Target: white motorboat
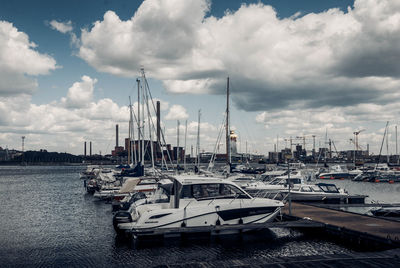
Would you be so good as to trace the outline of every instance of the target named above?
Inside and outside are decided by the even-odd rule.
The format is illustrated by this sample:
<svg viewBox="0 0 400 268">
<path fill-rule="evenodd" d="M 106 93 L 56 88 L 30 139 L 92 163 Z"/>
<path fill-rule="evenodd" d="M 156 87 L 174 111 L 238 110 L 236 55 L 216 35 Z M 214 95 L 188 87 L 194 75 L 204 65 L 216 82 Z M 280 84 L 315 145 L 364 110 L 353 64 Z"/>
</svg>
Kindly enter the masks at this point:
<svg viewBox="0 0 400 268">
<path fill-rule="evenodd" d="M 227 180 L 214 177 L 204 177 L 198 176 L 183 175 L 175 177 L 173 187 L 168 203 L 156 203 L 133 206 L 130 211 L 129 222 L 117 224 L 116 230 L 120 232 L 127 231 L 135 233 L 145 232 L 148 234 L 154 231 L 165 228 L 170 230 L 171 228 L 179 232 L 182 227 L 207 227 L 221 225 L 225 225 L 224 232 L 218 232 L 218 234 L 225 233 L 237 232 L 237 230 L 229 230 L 229 226 L 235 226 L 243 224 L 262 223 L 273 221 L 284 205 L 281 201 L 264 198 L 254 198 L 232 182 Z"/>
<path fill-rule="evenodd" d="M 121 209 L 125 210 L 129 208 L 129 205 L 139 196 L 135 194 L 137 193 L 143 193 L 140 196 L 148 197 L 152 195 L 158 189 L 160 184 L 167 184 L 172 182 L 168 179 L 161 179 L 160 177 L 150 176 L 144 176 L 142 177 L 126 178 L 121 188 L 117 193 L 113 193 L 113 202 L 112 200 L 113 211 Z"/>
<path fill-rule="evenodd" d="M 242 186 L 246 191 L 254 196 L 271 196 L 276 194 L 284 190 L 287 190 L 289 186 L 289 180 L 293 189 L 298 189 L 303 184 L 305 180 L 304 176 L 301 171 L 296 170 L 291 172 L 289 176 L 288 175 L 273 177 L 272 176 L 270 181 L 263 181 L 259 180 L 253 181 Z"/>
<path fill-rule="evenodd" d="M 363 172 L 359 170 L 354 170 L 350 171 L 346 169 L 344 169 L 339 165 L 333 165 L 335 166 L 331 166 L 329 172 L 325 172 L 318 175 L 318 178 L 321 179 L 341 179 L 339 180 L 347 179 L 351 179 L 355 177 L 359 174 Z"/>
<path fill-rule="evenodd" d="M 227 179 L 235 183 L 239 186 L 242 187 L 244 185 L 246 185 L 255 180 L 255 177 L 253 176 L 242 174 L 236 174 L 232 176 L 229 176 Z"/>
<path fill-rule="evenodd" d="M 81 172 L 80 175 L 80 179 L 88 180 L 96 178 L 100 171 L 100 166 L 88 165 L 85 171 Z"/>
<path fill-rule="evenodd" d="M 372 209 L 371 212 L 374 216 L 387 217 L 400 217 L 400 207 L 398 206 L 394 206 L 390 207 L 381 207 L 376 209 Z"/>
<path fill-rule="evenodd" d="M 113 184 L 104 184 L 106 185 L 102 185 L 100 190 L 94 192 L 93 197 L 99 200 L 109 200 L 119 191 L 121 187 L 120 186 L 116 186 Z"/>
<path fill-rule="evenodd" d="M 350 196 L 345 190 L 338 188 L 333 184 L 321 183 L 313 185 L 308 185 L 302 184 L 299 188 L 295 189 L 290 189 L 291 200 L 295 201 L 314 202 L 339 203 L 346 200 Z M 281 195 L 280 198 L 288 198 L 289 191 L 290 190 L 286 189 L 281 191 Z"/>
</svg>

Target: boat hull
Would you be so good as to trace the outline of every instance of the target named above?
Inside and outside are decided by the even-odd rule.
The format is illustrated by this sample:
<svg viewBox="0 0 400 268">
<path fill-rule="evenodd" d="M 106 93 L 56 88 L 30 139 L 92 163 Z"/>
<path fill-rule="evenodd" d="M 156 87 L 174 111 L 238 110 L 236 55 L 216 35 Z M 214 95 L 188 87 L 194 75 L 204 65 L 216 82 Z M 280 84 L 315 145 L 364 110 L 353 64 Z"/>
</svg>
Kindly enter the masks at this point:
<svg viewBox="0 0 400 268">
<path fill-rule="evenodd" d="M 136 235 L 147 234 L 159 234 L 165 231 L 178 233 L 183 232 L 185 228 L 191 228 L 192 232 L 202 232 L 205 230 L 211 230 L 211 235 L 230 234 L 246 231 L 245 224 L 260 223 L 265 223 L 273 221 L 280 212 L 281 206 L 262 205 L 253 207 L 245 206 L 238 208 L 237 204 L 230 207 L 221 205 L 213 207 L 208 210 L 197 210 L 192 208 L 190 211 L 183 209 L 164 209 L 161 214 L 149 216 L 145 221 L 141 221 L 128 223 L 123 223 L 118 225 L 118 229 L 130 232 Z M 223 230 L 213 231 L 213 227 L 219 226 L 224 226 Z M 239 229 L 236 227 L 240 225 L 244 227 Z"/>
</svg>

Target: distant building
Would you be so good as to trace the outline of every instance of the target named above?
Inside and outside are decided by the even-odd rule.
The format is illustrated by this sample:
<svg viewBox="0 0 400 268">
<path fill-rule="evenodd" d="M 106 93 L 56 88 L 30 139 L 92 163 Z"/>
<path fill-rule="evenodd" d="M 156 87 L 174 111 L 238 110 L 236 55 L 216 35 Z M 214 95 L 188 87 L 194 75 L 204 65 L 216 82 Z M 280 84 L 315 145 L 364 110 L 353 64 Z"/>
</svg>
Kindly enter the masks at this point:
<svg viewBox="0 0 400 268">
<path fill-rule="evenodd" d="M 120 146 L 116 146 L 114 150 L 112 150 L 112 156 L 118 156 L 119 154 L 124 152 L 124 147 Z"/>
<path fill-rule="evenodd" d="M 230 132 L 230 146 L 231 154 L 237 154 L 237 136 L 232 129 Z"/>
</svg>

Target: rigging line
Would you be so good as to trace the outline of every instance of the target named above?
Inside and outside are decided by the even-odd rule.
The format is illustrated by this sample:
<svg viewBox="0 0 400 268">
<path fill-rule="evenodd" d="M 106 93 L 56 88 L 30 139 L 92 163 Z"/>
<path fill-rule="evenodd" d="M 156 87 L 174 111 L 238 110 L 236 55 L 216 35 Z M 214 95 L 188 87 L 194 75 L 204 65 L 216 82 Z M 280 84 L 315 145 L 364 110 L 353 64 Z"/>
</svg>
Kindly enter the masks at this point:
<svg viewBox="0 0 400 268">
<path fill-rule="evenodd" d="M 209 164 L 207 168 L 207 171 L 211 171 L 212 169 L 212 164 L 215 160 L 217 151 L 219 148 L 219 144 L 222 138 L 224 127 L 225 129 L 226 112 L 222 121 L 221 125 L 217 139 L 212 156 L 211 157 Z"/>
<path fill-rule="evenodd" d="M 211 171 L 213 167 L 212 164 L 215 160 L 217 151 L 219 148 L 219 144 L 222 138 L 222 136 L 225 128 L 226 112 L 225 115 L 222 121 L 220 129 L 218 134 L 217 141 L 215 144 L 213 153 L 210 160 L 210 163 L 208 164 L 207 171 Z"/>
<path fill-rule="evenodd" d="M 148 104 L 148 101 L 146 97 L 146 85 L 143 86 L 141 82 L 142 94 L 142 102 L 143 100 L 142 112 L 143 116 L 142 129 L 143 134 L 142 135 L 143 141 L 142 146 L 143 156 L 142 154 L 143 164 L 145 160 L 146 153 L 148 154 L 150 159 L 153 156 L 149 155 L 150 153 L 148 150 L 149 144 L 151 143 L 150 137 L 149 140 L 147 142 L 145 139 L 145 115 L 144 108 L 145 104 L 147 108 Z M 149 115 L 147 115 L 147 120 L 149 120 Z M 150 136 L 151 138 L 151 134 L 149 132 L 149 138 Z"/>
<path fill-rule="evenodd" d="M 151 124 L 152 120 L 148 120 L 149 134 L 149 141 L 151 150 L 151 154 L 152 166 L 153 170 L 155 169 L 154 162 L 154 155 L 153 144 L 152 135 L 151 135 L 154 130 L 154 129 L 151 128 Z M 145 93 L 146 106 L 148 114 L 148 118 L 150 118 L 152 117 L 150 111 L 148 103 L 149 102 L 148 97 L 147 90 Z"/>
<path fill-rule="evenodd" d="M 253 136 L 249 131 L 249 128 L 245 121 L 242 120 L 242 116 L 232 116 L 232 109 L 230 112 L 231 114 L 231 118 L 234 118 L 236 122 L 238 120 L 240 124 L 244 128 L 246 136 L 245 137 L 240 137 L 240 141 L 241 143 L 243 142 L 243 138 L 246 140 L 246 138 L 248 138 L 247 140 L 255 141 L 253 140 L 255 140 Z M 230 80 L 230 88 L 234 90 L 232 90 L 233 92 L 236 88 L 235 87 L 234 81 L 233 83 L 231 78 Z M 231 95 L 233 95 L 232 92 Z"/>
<path fill-rule="evenodd" d="M 106 146 L 106 151 L 104 152 L 108 152 L 111 142 L 111 141 L 115 138 L 111 137 L 107 140 L 109 141 L 107 147 Z"/>
<path fill-rule="evenodd" d="M 143 72 L 143 76 L 146 87 L 153 107 L 153 111 L 156 111 L 153 98 L 150 89 L 149 91 L 149 86 L 145 75 Z M 166 144 L 166 142 L 164 134 L 162 130 L 161 129 L 161 134 L 163 143 Z M 169 160 L 172 166 L 172 159 L 170 155 L 168 150 L 166 150 L 167 155 Z M 159 141 L 159 145 L 161 149 L 161 151 L 163 151 L 162 148 L 161 141 Z M 154 123 L 152 119 L 152 118 L 150 118 L 151 121 L 154 128 Z M 165 159 L 165 163 L 168 171 L 168 167 Z"/>
<path fill-rule="evenodd" d="M 377 168 L 379 163 L 380 163 L 380 160 L 383 146 L 387 130 L 389 122 L 390 121 L 387 121 L 383 137 L 381 145 L 379 154 L 378 161 L 375 167 L 375 172 Z"/>
<path fill-rule="evenodd" d="M 146 79 L 147 88 L 147 92 L 150 96 L 153 106 L 154 109 L 154 103 L 152 98 L 151 97 L 151 93 L 148 86 L 147 81 Z M 155 125 L 152 117 L 150 117 L 149 121 L 150 121 L 153 127 L 153 130 L 155 130 Z M 168 150 L 166 150 L 168 158 L 172 166 L 172 160 Z M 163 138 L 164 144 L 166 144 L 163 131 L 161 129 L 160 132 Z M 161 141 L 158 141 L 158 145 L 160 148 L 163 155 L 163 150 L 162 148 Z M 168 167 L 166 161 L 163 156 L 163 160 L 162 158 L 163 161 L 164 159 L 163 164 L 164 162 L 168 170 Z"/>
</svg>

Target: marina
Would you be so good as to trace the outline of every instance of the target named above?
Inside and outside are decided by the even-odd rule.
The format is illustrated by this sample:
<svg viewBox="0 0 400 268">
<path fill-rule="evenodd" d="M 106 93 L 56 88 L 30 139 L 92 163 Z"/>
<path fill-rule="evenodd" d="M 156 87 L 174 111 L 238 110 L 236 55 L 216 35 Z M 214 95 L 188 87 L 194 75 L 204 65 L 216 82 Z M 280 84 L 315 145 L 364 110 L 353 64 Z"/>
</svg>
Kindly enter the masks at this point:
<svg viewBox="0 0 400 268">
<path fill-rule="evenodd" d="M 15 0 L 2 2 L 0 15 L 0 267 L 211 267 L 352 267 L 400 267 L 400 153 L 398 143 L 400 69 L 398 65 L 400 26 L 400 5 L 393 0 L 305 1 L 244 0 L 226 1 L 207 0 L 73 1 L 43 1 Z"/>
<path fill-rule="evenodd" d="M 128 264 L 136 266 L 156 266 L 161 264 L 170 266 L 191 265 L 203 265 L 207 267 L 236 263 L 246 265 L 300 264 L 315 265 L 357 264 L 360 268 L 376 261 L 394 267 L 398 264 L 397 251 L 387 251 L 388 248 L 393 248 L 395 244 L 387 245 L 387 232 L 391 230 L 390 240 L 395 239 L 398 229 L 381 229 L 379 236 L 373 243 L 359 245 L 344 239 L 357 234 L 364 241 L 369 241 L 371 234 L 366 235 L 363 228 L 361 235 L 345 226 L 346 220 L 335 224 L 319 217 L 325 215 L 316 211 L 317 206 L 329 206 L 338 210 L 339 204 L 312 204 L 312 208 L 297 210 L 302 204 L 293 203 L 292 215 L 300 218 L 288 218 L 288 203 L 283 210 L 282 220 L 252 227 L 265 231 L 251 231 L 236 235 L 219 237 L 191 235 L 178 238 L 173 233 L 162 239 L 140 240 L 138 244 L 131 238 L 117 236 L 112 225 L 112 203 L 95 201 L 91 194 L 86 193 L 78 174 L 84 168 L 78 167 L 51 167 L 29 166 L 25 167 L 1 167 L 0 185 L 1 201 L 3 205 L 1 223 L 0 256 L 5 266 L 14 265 L 48 265 L 91 266 L 99 263 Z M 369 196 L 388 205 L 398 194 L 396 187 L 384 188 L 385 184 L 363 184 Z M 381 204 L 347 204 L 357 209 L 368 210 Z M 348 223 L 357 224 L 359 215 L 348 212 Z M 349 191 L 357 191 L 351 185 L 359 186 L 361 183 L 347 181 L 350 186 Z M 367 217 L 369 224 L 382 224 L 371 217 Z M 36 192 L 34 196 L 26 195 L 27 188 Z M 181 231 L 193 232 L 187 227 Z M 237 225 L 237 229 L 248 227 Z M 369 226 L 373 231 L 376 226 Z M 19 258 L 22 253 L 26 258 Z M 154 259 L 154 254 L 160 257 Z M 214 229 L 225 228 L 221 226 Z"/>
</svg>

